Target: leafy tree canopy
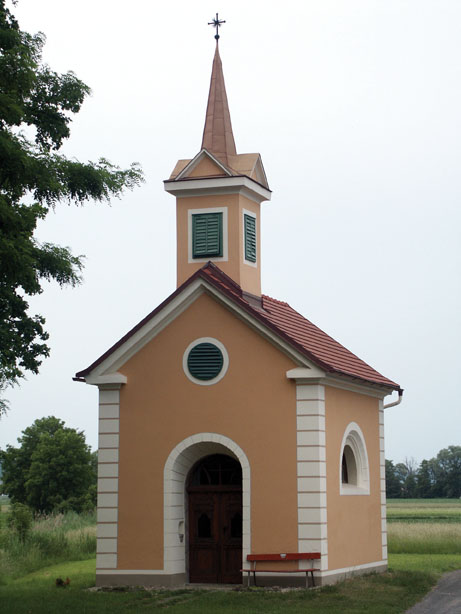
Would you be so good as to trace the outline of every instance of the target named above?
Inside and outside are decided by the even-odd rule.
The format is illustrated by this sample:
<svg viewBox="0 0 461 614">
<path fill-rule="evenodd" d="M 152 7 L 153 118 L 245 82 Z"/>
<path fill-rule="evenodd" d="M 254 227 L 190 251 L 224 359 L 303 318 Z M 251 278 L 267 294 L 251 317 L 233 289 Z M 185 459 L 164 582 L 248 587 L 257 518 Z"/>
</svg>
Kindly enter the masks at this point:
<svg viewBox="0 0 461 614">
<path fill-rule="evenodd" d="M 88 200 L 107 201 L 120 195 L 125 188 L 132 188 L 142 181 L 142 171 L 136 162 L 124 171 L 103 158 L 94 163 L 69 160 L 58 152 L 64 140 L 69 137 L 72 114 L 77 113 L 90 90 L 74 73 L 59 74 L 51 70 L 41 59 L 45 36 L 41 33 L 32 35 L 20 30 L 18 23 L 6 4 L 6 0 L 0 1 L 0 391 L 24 375 L 25 370 L 36 374 L 43 359 L 49 355 L 44 316 L 29 314 L 26 297 L 42 293 L 42 280 L 54 280 L 62 285 L 79 283 L 83 257 L 73 255 L 68 247 L 38 242 L 34 236 L 38 220 L 45 218 L 50 209 L 62 202 L 81 204 Z M 0 401 L 0 414 L 3 406 Z"/>
<path fill-rule="evenodd" d="M 436 457 L 428 460 L 423 460 L 418 467 L 413 459 L 406 459 L 404 463 L 394 465 L 392 461 L 386 459 L 386 493 L 388 498 L 410 498 L 414 497 L 429 498 L 437 497 L 446 498 L 456 498 L 461 497 L 461 446 L 450 446 L 439 451 Z"/>
<path fill-rule="evenodd" d="M 36 421 L 22 432 L 22 437 L 18 438 L 19 447 L 7 446 L 6 451 L 0 452 L 3 474 L 3 490 L 11 498 L 12 502 L 24 504 L 38 512 L 47 512 L 70 509 L 80 511 L 94 507 L 96 500 L 96 469 L 95 458 L 85 440 L 84 434 L 64 425 L 63 421 L 51 416 Z"/>
</svg>

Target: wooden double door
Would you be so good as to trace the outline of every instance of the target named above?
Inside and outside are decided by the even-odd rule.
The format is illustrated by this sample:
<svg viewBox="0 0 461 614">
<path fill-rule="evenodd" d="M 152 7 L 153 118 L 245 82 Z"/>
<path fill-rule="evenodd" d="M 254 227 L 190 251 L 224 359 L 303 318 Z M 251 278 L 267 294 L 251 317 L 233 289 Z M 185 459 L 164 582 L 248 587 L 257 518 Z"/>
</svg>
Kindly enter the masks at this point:
<svg viewBox="0 0 461 614">
<path fill-rule="evenodd" d="M 234 473 L 230 484 L 221 483 L 228 481 L 225 471 L 219 471 L 219 475 L 210 473 L 212 479 L 204 478 L 203 466 L 198 479 L 193 480 L 188 489 L 189 520 L 188 524 L 189 540 L 189 581 L 193 583 L 242 583 L 242 499 L 241 473 Z M 205 460 L 211 465 L 215 467 L 220 457 L 216 455 Z M 232 460 L 225 456 L 223 466 L 227 468 Z"/>
</svg>

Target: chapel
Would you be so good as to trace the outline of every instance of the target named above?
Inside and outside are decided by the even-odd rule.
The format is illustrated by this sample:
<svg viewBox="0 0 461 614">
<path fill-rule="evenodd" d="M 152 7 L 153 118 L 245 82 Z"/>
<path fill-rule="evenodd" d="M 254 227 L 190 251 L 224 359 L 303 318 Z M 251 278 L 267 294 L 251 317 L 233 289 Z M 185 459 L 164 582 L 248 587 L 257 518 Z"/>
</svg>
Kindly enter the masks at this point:
<svg viewBox="0 0 461 614">
<path fill-rule="evenodd" d="M 74 378 L 99 388 L 98 524 L 96 585 L 180 586 L 188 583 L 282 585 L 304 586 L 309 574 L 316 585 L 329 584 L 354 574 L 387 569 L 384 433 L 384 397 L 402 390 L 285 303 L 261 293 L 261 205 L 272 198 L 260 153 L 237 153 L 223 75 L 217 35 L 202 143 L 196 156 L 178 161 L 163 187 L 176 201 L 177 289 L 104 354 Z"/>
</svg>

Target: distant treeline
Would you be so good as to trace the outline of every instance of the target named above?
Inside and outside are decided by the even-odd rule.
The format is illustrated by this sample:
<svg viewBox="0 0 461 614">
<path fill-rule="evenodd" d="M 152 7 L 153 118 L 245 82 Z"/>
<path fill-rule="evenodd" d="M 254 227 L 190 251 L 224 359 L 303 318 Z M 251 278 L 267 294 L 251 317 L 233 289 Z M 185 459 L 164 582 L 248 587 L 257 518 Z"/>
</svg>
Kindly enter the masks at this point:
<svg viewBox="0 0 461 614">
<path fill-rule="evenodd" d="M 449 446 L 438 453 L 436 457 L 429 460 L 424 460 L 418 465 L 414 459 L 407 459 L 403 462 L 394 465 L 393 461 L 386 459 L 386 494 L 388 498 L 456 498 L 461 497 L 461 446 Z"/>
</svg>

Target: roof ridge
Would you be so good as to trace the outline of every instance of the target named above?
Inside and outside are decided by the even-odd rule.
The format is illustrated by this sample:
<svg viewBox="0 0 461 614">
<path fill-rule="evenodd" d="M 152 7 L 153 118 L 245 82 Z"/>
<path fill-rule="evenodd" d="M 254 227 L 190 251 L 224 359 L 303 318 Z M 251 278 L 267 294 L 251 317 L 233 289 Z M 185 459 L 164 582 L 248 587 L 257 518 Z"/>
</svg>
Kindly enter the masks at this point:
<svg viewBox="0 0 461 614">
<path fill-rule="evenodd" d="M 225 281 L 228 285 L 233 287 L 237 291 L 241 298 L 243 293 L 241 286 L 223 271 L 213 262 L 210 260 L 202 266 L 199 270 L 205 272 L 210 269 L 219 277 Z"/>
</svg>

